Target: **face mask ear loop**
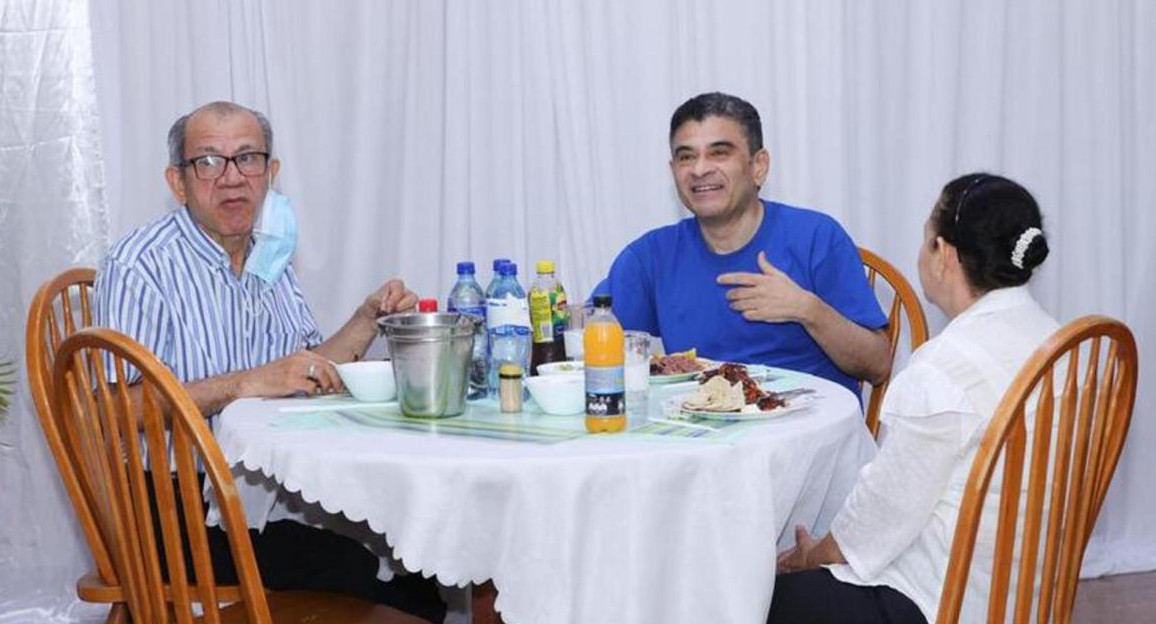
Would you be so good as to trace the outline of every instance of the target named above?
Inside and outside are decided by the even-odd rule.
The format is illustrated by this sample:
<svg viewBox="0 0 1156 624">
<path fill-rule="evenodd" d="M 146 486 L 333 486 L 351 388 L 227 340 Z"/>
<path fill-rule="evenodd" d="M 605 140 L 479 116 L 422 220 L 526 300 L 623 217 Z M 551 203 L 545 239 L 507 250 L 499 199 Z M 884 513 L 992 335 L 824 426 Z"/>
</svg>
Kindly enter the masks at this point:
<svg viewBox="0 0 1156 624">
<path fill-rule="evenodd" d="M 264 218 L 264 212 L 265 202 L 263 202 L 261 209 L 254 224 L 253 234 L 255 235 L 263 231 L 257 226 L 261 224 Z M 271 172 L 267 172 L 266 197 L 269 192 L 275 192 L 272 186 L 273 180 Z"/>
</svg>

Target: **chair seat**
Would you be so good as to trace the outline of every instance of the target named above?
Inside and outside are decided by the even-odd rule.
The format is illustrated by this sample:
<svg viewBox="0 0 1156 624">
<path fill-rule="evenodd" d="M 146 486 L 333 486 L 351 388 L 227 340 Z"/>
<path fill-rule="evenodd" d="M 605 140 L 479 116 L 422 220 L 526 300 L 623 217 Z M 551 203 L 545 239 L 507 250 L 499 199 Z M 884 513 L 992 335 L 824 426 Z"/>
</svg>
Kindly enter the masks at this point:
<svg viewBox="0 0 1156 624">
<path fill-rule="evenodd" d="M 282 591 L 265 594 L 274 624 L 431 624 L 425 620 L 388 606 L 375 604 L 358 598 L 339 594 L 309 591 Z M 236 603 L 221 610 L 221 624 L 247 624 L 243 603 Z"/>
</svg>

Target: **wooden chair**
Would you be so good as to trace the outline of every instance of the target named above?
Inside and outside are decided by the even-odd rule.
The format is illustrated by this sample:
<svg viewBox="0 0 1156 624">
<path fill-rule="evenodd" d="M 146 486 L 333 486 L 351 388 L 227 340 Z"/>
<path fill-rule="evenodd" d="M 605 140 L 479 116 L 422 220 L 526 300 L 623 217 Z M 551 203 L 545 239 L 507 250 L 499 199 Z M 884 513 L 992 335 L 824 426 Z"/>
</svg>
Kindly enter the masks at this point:
<svg viewBox="0 0 1156 624">
<path fill-rule="evenodd" d="M 123 334 L 107 328 L 90 328 L 77 331 L 59 346 L 53 366 L 53 413 L 60 425 L 61 444 L 78 480 L 77 487 L 92 516 L 94 528 L 106 550 L 110 576 L 119 580 L 128 617 L 139 623 L 197 622 L 266 624 L 273 622 L 381 623 L 417 624 L 425 621 L 396 610 L 345 596 L 315 592 L 277 592 L 266 595 L 260 579 L 242 508 L 228 465 L 200 411 L 171 372 L 147 350 Z M 221 608 L 224 600 L 215 583 L 205 524 L 198 463 L 204 466 L 206 481 L 218 502 L 240 585 L 234 603 Z M 152 480 L 151 495 L 145 473 L 170 474 L 169 436 L 176 477 Z M 141 372 L 140 384 L 129 391 L 127 369 L 131 366 Z M 190 584 L 184 548 L 191 552 L 191 565 L 199 584 Z M 159 549 L 163 549 L 168 583 L 163 582 Z M 193 603 L 199 603 L 204 616 L 194 616 Z M 160 531 L 154 530 L 153 516 L 159 518 Z"/>
<path fill-rule="evenodd" d="M 65 271 L 45 282 L 36 293 L 29 311 L 26 333 L 26 364 L 31 393 L 43 432 L 89 547 L 96 569 L 79 579 L 77 594 L 84 601 L 111 604 L 107 622 L 113 624 L 126 621 L 125 600 L 122 589 L 112 567 L 108 549 L 96 527 L 92 512 L 85 500 L 76 471 L 65 449 L 61 432 L 62 424 L 51 409 L 51 374 L 56 352 L 62 342 L 78 330 L 91 326 L 93 321 L 92 296 L 96 270 L 85 267 L 77 267 Z"/>
<path fill-rule="evenodd" d="M 1026 362 L 997 407 L 975 457 L 963 496 L 936 624 L 955 624 L 958 620 L 980 525 L 982 508 L 996 469 L 1002 469 L 987 622 L 1004 623 L 1012 577 L 1017 579 L 1011 621 L 1026 624 L 1036 608 L 1035 622 L 1069 623 L 1083 555 L 1121 453 L 1131 417 L 1137 386 L 1137 349 L 1132 333 L 1120 322 L 1096 315 L 1077 319 L 1059 330 Z M 1027 415 L 1035 403 L 1034 416 Z"/>
<path fill-rule="evenodd" d="M 910 348 L 912 352 L 928 340 L 928 330 L 926 318 L 918 296 L 908 281 L 898 269 L 878 255 L 864 248 L 859 248 L 860 255 L 865 268 L 868 281 L 873 289 L 877 289 L 877 276 L 882 276 L 883 281 L 892 294 L 888 314 L 888 327 L 887 331 L 890 347 L 890 357 L 893 364 L 902 328 L 902 321 L 905 316 L 909 329 Z M 879 427 L 879 413 L 883 397 L 889 384 L 890 378 L 884 383 L 872 386 L 865 412 L 865 420 L 868 428 L 873 436 L 877 435 Z"/>
</svg>

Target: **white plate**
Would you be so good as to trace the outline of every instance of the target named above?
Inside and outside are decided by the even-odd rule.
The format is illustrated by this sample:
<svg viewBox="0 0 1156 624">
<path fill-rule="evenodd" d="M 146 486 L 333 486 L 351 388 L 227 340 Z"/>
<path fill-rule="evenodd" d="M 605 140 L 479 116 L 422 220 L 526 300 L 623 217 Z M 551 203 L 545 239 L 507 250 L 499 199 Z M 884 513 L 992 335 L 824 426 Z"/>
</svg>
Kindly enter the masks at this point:
<svg viewBox="0 0 1156 624">
<path fill-rule="evenodd" d="M 668 399 L 668 407 L 675 411 L 682 417 L 692 416 L 700 419 L 727 421 L 745 421 L 773 419 L 809 408 L 818 397 L 813 394 L 806 394 L 790 398 L 787 405 L 778 407 L 767 411 L 735 412 L 726 412 L 685 409 L 682 405 L 689 393 Z"/>
<path fill-rule="evenodd" d="M 651 385 L 662 385 L 676 383 L 686 381 L 693 379 L 702 373 L 718 366 L 718 362 L 704 358 L 697 358 L 697 361 L 701 362 L 706 366 L 702 370 L 668 375 L 649 375 L 649 381 Z"/>
<path fill-rule="evenodd" d="M 650 383 L 654 385 L 662 385 L 688 381 L 696 378 L 700 375 L 715 369 L 723 363 L 699 357 L 699 361 L 706 363 L 707 367 L 700 371 L 670 375 L 650 375 Z M 745 364 L 748 375 L 754 380 L 759 382 L 772 381 L 778 378 L 771 368 L 763 365 L 755 364 Z"/>
<path fill-rule="evenodd" d="M 695 378 L 701 371 L 696 372 L 692 372 L 668 375 L 649 375 L 649 383 L 655 385 L 660 385 L 676 383 L 684 381 L 688 381 Z"/>
</svg>

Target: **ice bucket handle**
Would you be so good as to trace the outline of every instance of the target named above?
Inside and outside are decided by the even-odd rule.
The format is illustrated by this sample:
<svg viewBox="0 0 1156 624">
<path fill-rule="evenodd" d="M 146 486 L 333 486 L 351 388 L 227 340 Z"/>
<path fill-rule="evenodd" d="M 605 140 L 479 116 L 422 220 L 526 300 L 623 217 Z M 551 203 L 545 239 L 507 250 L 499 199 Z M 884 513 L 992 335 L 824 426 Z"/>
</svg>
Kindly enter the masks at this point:
<svg viewBox="0 0 1156 624">
<path fill-rule="evenodd" d="M 465 335 L 474 332 L 485 323 L 480 317 L 459 313 L 422 313 L 409 312 L 386 315 L 377 319 L 379 334 L 395 338 L 401 336 L 430 335 L 430 331 L 442 335 Z"/>
</svg>

